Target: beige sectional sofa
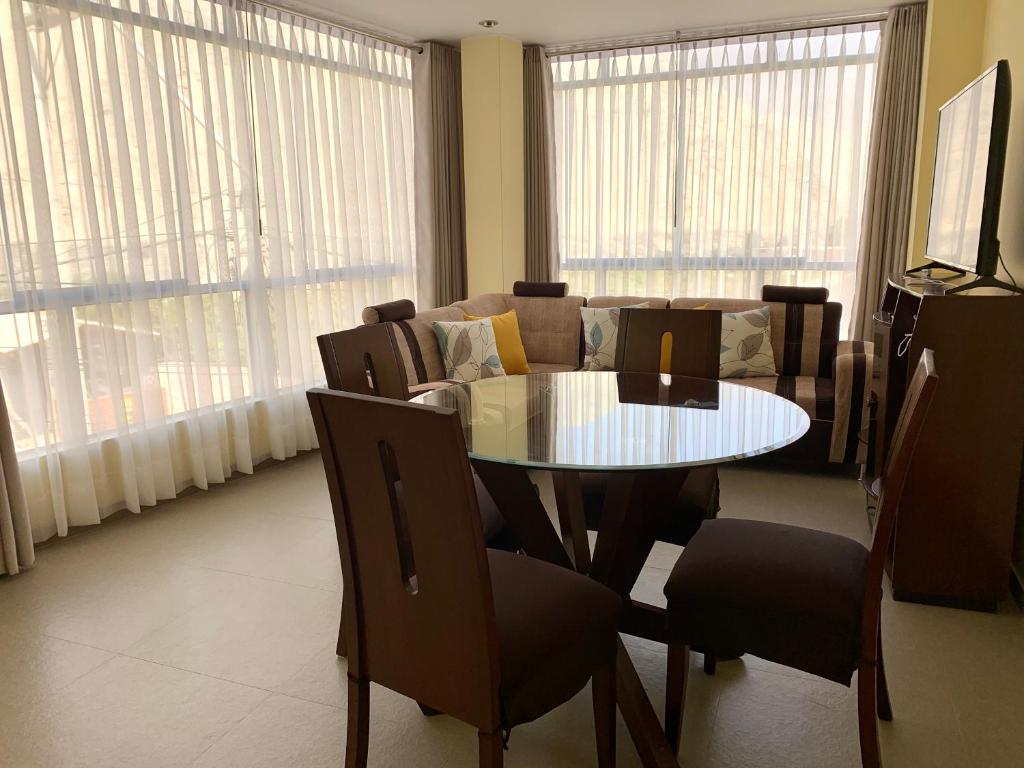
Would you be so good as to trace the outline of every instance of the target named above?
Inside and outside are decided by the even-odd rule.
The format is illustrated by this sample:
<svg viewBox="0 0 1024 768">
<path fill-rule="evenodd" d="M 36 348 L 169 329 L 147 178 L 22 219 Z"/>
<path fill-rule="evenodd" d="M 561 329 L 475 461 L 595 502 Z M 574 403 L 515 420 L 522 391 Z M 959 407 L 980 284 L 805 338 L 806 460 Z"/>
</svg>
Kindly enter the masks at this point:
<svg viewBox="0 0 1024 768">
<path fill-rule="evenodd" d="M 788 457 L 845 464 L 863 463 L 866 459 L 873 357 L 870 342 L 840 341 L 841 304 L 827 301 L 826 289 L 779 288 L 767 286 L 761 300 L 698 298 L 666 298 L 631 296 L 604 296 L 589 298 L 567 295 L 559 297 L 488 293 L 444 307 L 417 312 L 411 301 L 403 301 L 364 309 L 363 323 L 393 322 L 412 392 L 448 385 L 432 323 L 439 320 L 456 321 L 467 315 L 493 315 L 515 309 L 531 372 L 575 371 L 582 362 L 580 307 L 586 306 L 603 308 L 645 303 L 654 308 L 707 308 L 730 312 L 770 306 L 772 343 L 778 377 L 728 378 L 729 382 L 771 391 L 796 403 L 812 418 L 811 429 L 801 440 L 781 452 Z"/>
</svg>

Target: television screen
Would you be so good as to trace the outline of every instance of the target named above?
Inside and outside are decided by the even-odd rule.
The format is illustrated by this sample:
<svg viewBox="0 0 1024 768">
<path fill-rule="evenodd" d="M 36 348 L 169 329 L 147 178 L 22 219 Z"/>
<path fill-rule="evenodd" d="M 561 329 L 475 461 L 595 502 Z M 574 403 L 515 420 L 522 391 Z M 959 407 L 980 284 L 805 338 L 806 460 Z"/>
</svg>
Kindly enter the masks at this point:
<svg viewBox="0 0 1024 768">
<path fill-rule="evenodd" d="M 1007 62 L 999 62 L 941 108 L 940 112 L 926 251 L 928 259 L 979 274 L 994 274 L 998 257 L 996 234 L 1008 119 L 1009 75 Z"/>
</svg>

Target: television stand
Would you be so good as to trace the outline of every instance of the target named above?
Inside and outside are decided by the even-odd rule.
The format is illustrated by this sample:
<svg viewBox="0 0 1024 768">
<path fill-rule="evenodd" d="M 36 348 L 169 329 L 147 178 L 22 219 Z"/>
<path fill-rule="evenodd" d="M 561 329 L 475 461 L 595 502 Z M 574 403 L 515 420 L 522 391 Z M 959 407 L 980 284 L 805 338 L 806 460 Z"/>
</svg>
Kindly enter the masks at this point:
<svg viewBox="0 0 1024 768">
<path fill-rule="evenodd" d="M 948 271 L 960 276 L 966 276 L 967 272 L 962 269 L 933 261 L 929 261 L 925 263 L 905 271 L 904 275 L 911 275 L 935 269 L 940 269 Z"/>
<path fill-rule="evenodd" d="M 1024 300 L 1015 295 L 944 294 L 931 285 L 919 287 L 890 280 L 874 323 L 876 361 L 873 382 L 876 406 L 872 447 L 862 480 L 871 506 L 880 488 L 876 482 L 885 464 L 909 379 L 924 348 L 933 349 L 939 381 L 907 475 L 888 567 L 895 599 L 993 610 L 1008 594 L 1019 497 L 1023 496 L 1022 451 L 1024 444 L 1024 408 L 1020 403 L 1024 373 L 1024 324 Z"/>
<path fill-rule="evenodd" d="M 1018 294 L 1024 294 L 1024 288 L 1001 280 L 993 276 L 979 276 L 974 280 L 951 288 L 946 291 L 947 295 L 959 293 L 978 288 L 996 288 L 1001 289 Z"/>
</svg>

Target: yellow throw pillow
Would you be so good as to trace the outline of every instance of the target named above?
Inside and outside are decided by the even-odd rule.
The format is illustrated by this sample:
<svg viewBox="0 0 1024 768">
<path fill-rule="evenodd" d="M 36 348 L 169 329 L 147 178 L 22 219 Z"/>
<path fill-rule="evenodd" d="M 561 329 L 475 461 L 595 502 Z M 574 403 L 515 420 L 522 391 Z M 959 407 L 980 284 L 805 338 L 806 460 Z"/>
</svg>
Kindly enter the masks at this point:
<svg viewBox="0 0 1024 768">
<path fill-rule="evenodd" d="M 526 374 L 531 373 L 527 360 L 524 346 L 521 337 L 516 310 L 511 310 L 503 314 L 490 316 L 492 324 L 499 357 L 503 368 L 506 374 Z M 465 314 L 465 320 L 478 320 L 485 317 Z"/>
</svg>

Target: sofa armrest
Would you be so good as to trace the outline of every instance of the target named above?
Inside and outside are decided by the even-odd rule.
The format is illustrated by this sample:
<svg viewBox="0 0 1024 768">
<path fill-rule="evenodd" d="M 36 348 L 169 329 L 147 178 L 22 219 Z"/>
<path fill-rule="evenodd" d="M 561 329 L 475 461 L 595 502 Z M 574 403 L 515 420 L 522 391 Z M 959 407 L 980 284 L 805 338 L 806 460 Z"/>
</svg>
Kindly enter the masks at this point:
<svg viewBox="0 0 1024 768">
<path fill-rule="evenodd" d="M 865 463 L 867 455 L 870 414 L 871 386 L 873 375 L 874 354 L 873 343 L 861 341 L 840 341 L 837 346 L 832 368 L 835 393 L 835 409 L 830 452 L 830 462 L 849 463 Z"/>
</svg>

